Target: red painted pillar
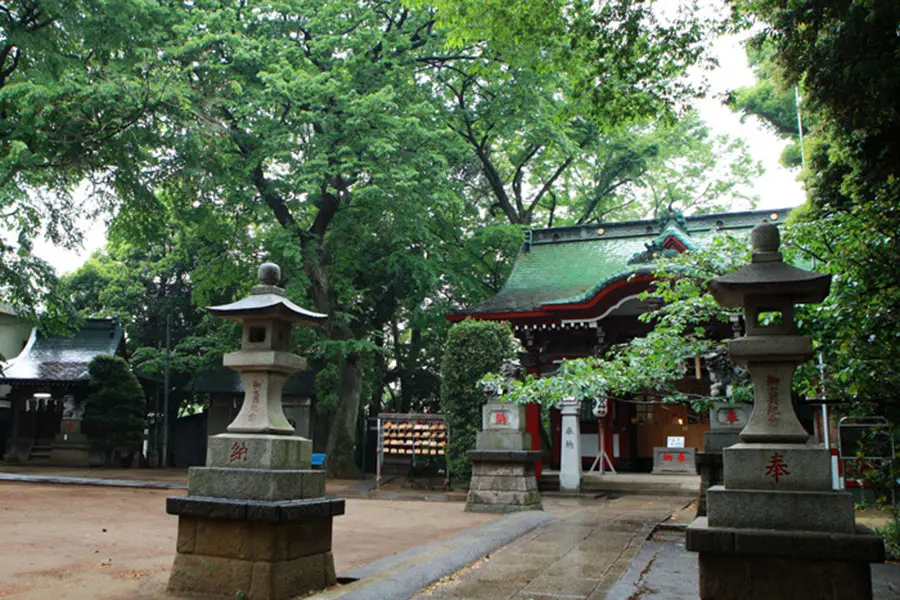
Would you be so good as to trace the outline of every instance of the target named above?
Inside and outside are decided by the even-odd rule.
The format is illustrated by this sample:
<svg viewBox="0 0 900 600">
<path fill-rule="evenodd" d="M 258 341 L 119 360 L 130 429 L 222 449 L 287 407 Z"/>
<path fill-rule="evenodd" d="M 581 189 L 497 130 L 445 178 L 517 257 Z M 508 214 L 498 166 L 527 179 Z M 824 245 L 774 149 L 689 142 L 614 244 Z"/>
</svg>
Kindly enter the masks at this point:
<svg viewBox="0 0 900 600">
<path fill-rule="evenodd" d="M 526 426 L 526 430 L 531 436 L 532 450 L 540 450 L 540 429 L 541 425 L 540 420 L 540 405 L 537 403 L 530 403 L 525 406 Z M 540 479 L 542 465 L 539 460 L 535 466 L 536 477 Z"/>
</svg>

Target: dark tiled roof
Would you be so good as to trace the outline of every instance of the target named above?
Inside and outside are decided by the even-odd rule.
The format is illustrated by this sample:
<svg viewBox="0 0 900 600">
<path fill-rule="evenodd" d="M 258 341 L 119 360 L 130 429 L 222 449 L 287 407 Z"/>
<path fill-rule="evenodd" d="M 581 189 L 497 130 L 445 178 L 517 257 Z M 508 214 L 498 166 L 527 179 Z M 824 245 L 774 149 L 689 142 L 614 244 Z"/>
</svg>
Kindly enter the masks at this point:
<svg viewBox="0 0 900 600">
<path fill-rule="evenodd" d="M 748 231 L 763 220 L 777 214 L 777 222 L 782 222 L 791 209 L 776 209 L 682 217 L 677 214 L 658 220 L 646 220 L 534 230 L 519 252 L 511 274 L 498 294 L 466 310 L 460 314 L 513 313 L 537 310 L 543 305 L 586 301 L 611 282 L 652 267 L 648 264 L 632 264 L 631 259 L 644 252 L 650 243 L 660 244 L 670 237 L 677 238 L 687 249 L 702 245 L 719 231 Z"/>
<path fill-rule="evenodd" d="M 54 383 L 85 381 L 89 380 L 88 365 L 96 355 L 116 355 L 124 337 L 123 329 L 116 319 L 106 318 L 92 318 L 85 320 L 81 328 L 70 336 L 58 335 L 45 336 L 34 329 L 27 345 L 20 355 L 4 364 L 0 383 L 49 382 Z"/>
<path fill-rule="evenodd" d="M 199 372 L 185 387 L 185 391 L 201 393 L 244 394 L 244 388 L 238 372 L 226 367 L 220 367 Z M 283 394 L 288 396 L 311 397 L 315 395 L 315 371 L 303 371 L 290 376 L 286 382 Z"/>
</svg>

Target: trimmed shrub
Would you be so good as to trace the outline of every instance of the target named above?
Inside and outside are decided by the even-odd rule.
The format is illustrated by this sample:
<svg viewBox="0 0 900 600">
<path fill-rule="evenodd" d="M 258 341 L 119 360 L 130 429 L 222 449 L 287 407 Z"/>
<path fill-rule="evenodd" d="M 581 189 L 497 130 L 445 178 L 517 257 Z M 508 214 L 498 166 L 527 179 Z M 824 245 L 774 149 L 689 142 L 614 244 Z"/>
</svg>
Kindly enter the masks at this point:
<svg viewBox="0 0 900 600">
<path fill-rule="evenodd" d="M 86 400 L 83 425 L 83 431 L 91 440 L 93 446 L 103 452 L 106 465 L 111 463 L 114 451 L 119 450 L 124 456 L 139 449 L 142 443 L 145 424 L 145 400 L 142 388 L 125 360 L 117 356 L 96 356 L 89 365 L 92 390 Z"/>
<path fill-rule="evenodd" d="M 480 431 L 484 393 L 476 384 L 487 373 L 499 371 L 503 361 L 514 356 L 514 340 L 511 329 L 506 323 L 467 319 L 451 328 L 448 334 L 441 369 L 441 405 L 450 433 L 450 440 L 446 449 L 446 457 L 452 476 L 464 480 L 471 477 L 471 465 L 466 457 L 466 452 L 475 448 L 476 431 Z"/>
</svg>

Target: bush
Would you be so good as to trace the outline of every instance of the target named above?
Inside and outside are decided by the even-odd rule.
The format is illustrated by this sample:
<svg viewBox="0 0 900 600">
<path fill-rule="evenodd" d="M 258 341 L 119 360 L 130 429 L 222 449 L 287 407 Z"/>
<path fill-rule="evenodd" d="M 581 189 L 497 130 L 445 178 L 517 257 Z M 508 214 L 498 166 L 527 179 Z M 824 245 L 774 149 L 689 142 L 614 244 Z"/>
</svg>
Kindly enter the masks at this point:
<svg viewBox="0 0 900 600">
<path fill-rule="evenodd" d="M 83 431 L 91 439 L 93 446 L 104 453 L 105 463 L 110 464 L 115 450 L 119 450 L 124 454 L 128 454 L 138 449 L 142 443 L 145 424 L 145 400 L 141 386 L 124 359 L 116 356 L 96 356 L 89 365 L 92 390 L 86 400 L 83 427 Z"/>
<path fill-rule="evenodd" d="M 441 403 L 450 434 L 450 440 L 446 449 L 446 458 L 452 476 L 467 480 L 471 475 L 471 465 L 466 457 L 466 451 L 474 449 L 476 432 L 480 430 L 484 393 L 476 384 L 485 374 L 498 371 L 504 360 L 514 357 L 514 339 L 508 325 L 504 323 L 468 319 L 451 328 L 448 335 L 441 367 Z"/>
<path fill-rule="evenodd" d="M 881 527 L 874 527 L 875 532 L 881 537 L 884 543 L 886 555 L 887 559 L 893 561 L 900 560 L 900 521 L 898 521 L 898 515 L 894 512 L 892 521 Z"/>
</svg>

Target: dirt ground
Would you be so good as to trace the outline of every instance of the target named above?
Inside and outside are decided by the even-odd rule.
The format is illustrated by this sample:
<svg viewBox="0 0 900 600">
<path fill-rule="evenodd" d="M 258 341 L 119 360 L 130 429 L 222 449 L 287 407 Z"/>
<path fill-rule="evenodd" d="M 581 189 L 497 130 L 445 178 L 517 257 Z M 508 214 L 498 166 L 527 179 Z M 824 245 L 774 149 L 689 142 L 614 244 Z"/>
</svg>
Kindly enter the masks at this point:
<svg viewBox="0 0 900 600">
<path fill-rule="evenodd" d="M 168 573 L 174 556 L 177 519 L 165 513 L 165 497 L 185 493 L 180 491 L 63 485 L 0 483 L 0 597 L 27 600 L 103 599 L 118 600 L 146 600 L 171 597 L 165 594 Z M 465 513 L 460 502 L 393 501 L 348 499 L 346 514 L 334 520 L 334 554 L 338 574 L 348 569 L 456 532 L 491 519 L 494 515 Z"/>
</svg>

